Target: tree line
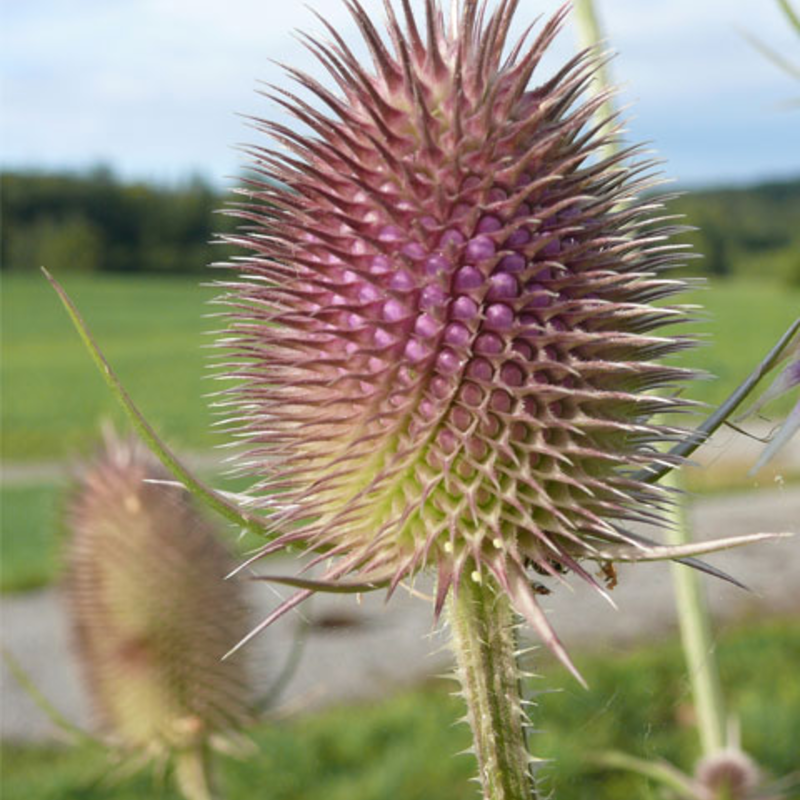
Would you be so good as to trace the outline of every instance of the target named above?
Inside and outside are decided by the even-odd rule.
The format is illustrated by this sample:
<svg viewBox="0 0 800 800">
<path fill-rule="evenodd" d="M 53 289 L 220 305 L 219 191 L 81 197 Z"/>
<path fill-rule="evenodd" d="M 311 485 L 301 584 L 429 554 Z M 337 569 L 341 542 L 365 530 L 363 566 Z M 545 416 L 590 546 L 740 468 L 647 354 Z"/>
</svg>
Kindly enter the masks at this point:
<svg viewBox="0 0 800 800">
<path fill-rule="evenodd" d="M 3 234 L 0 246 L 1 267 L 17 271 L 33 270 L 44 264 L 55 270 L 168 273 L 202 271 L 209 263 L 226 259 L 229 254 L 220 244 L 211 245 L 214 234 L 233 229 L 236 221 L 214 212 L 224 207 L 227 198 L 198 177 L 174 188 L 118 181 L 109 170 L 100 168 L 82 174 L 9 171 L 2 174 Z M 692 262 L 687 272 L 717 276 L 751 276 L 800 286 L 800 179 L 744 187 L 691 191 L 669 203 L 668 213 L 686 216 L 684 222 L 698 229 L 681 235 L 680 241 L 691 243 L 704 259 Z"/>
<path fill-rule="evenodd" d="M 84 174 L 29 172 L 7 172 L 2 175 L 3 231 L 1 256 L 3 269 L 26 271 L 45 265 L 62 273 L 66 271 L 132 273 L 136 272 L 167 273 L 200 271 L 210 262 L 224 258 L 220 246 L 210 244 L 214 232 L 232 228 L 233 222 L 214 212 L 224 204 L 219 194 L 200 178 L 192 179 L 176 187 L 163 187 L 142 183 L 122 183 L 107 169 L 100 168 Z"/>
</svg>

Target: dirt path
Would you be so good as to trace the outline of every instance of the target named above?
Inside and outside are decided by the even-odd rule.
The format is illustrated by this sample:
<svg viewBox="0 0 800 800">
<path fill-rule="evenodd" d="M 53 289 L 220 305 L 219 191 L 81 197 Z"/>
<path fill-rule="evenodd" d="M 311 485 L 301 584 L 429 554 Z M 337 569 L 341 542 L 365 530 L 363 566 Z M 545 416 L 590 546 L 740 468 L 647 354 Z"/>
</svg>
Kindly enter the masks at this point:
<svg viewBox="0 0 800 800">
<path fill-rule="evenodd" d="M 366 596 L 360 602 L 353 596 L 319 596 L 301 612 L 314 623 L 301 661 L 282 698 L 283 705 L 295 710 L 311 709 L 336 700 L 381 695 L 397 685 L 442 672 L 450 662 L 442 632 L 433 632 L 429 604 L 400 591 L 384 606 L 382 592 Z M 574 650 L 594 650 L 611 656 L 624 644 L 660 636 L 675 626 L 669 567 L 661 563 L 620 567 L 620 584 L 613 594 L 619 610 L 615 611 L 584 586 L 572 581 L 575 592 L 559 590 L 543 603 L 566 645 Z M 37 686 L 70 719 L 85 727 L 91 723 L 88 705 L 69 644 L 69 624 L 57 591 L 47 590 L 4 599 L 2 644 L 15 654 Z M 800 536 L 792 539 L 708 557 L 711 562 L 747 582 L 754 591 L 749 594 L 714 579 L 707 582 L 710 602 L 718 619 L 732 619 L 743 615 L 796 612 L 800 607 Z M 702 499 L 693 504 L 691 514 L 697 538 L 800 527 L 800 489 L 790 487 Z M 54 737 L 56 732 L 45 716 L 29 699 L 2 666 L 2 737 L 38 741 Z M 261 677 L 256 690 L 259 694 L 272 682 L 291 646 L 300 615 L 289 615 L 264 633 L 250 651 L 255 673 Z M 276 592 L 259 583 L 251 591 L 254 617 L 263 617 L 279 601 Z M 294 573 L 298 565 L 285 559 L 270 564 L 270 572 Z M 424 580 L 416 588 L 425 591 Z"/>
</svg>

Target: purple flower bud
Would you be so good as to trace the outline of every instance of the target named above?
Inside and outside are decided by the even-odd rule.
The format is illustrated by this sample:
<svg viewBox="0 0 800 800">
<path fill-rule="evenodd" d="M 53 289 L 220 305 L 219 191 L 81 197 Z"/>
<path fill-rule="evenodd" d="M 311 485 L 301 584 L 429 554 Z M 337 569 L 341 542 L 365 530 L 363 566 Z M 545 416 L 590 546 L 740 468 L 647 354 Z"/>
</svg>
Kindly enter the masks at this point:
<svg viewBox="0 0 800 800">
<path fill-rule="evenodd" d="M 490 287 L 487 296 L 487 300 L 503 300 L 516 299 L 519 295 L 519 286 L 517 280 L 511 274 L 505 273 L 496 273 L 490 277 Z"/>
<path fill-rule="evenodd" d="M 448 246 L 455 247 L 460 246 L 466 241 L 466 237 L 457 229 L 449 229 L 444 232 L 441 237 L 438 245 L 440 249 L 445 250 Z"/>
<path fill-rule="evenodd" d="M 446 327 L 444 339 L 449 344 L 461 347 L 465 346 L 470 341 L 470 333 L 467 327 L 460 323 L 451 323 Z"/>
<path fill-rule="evenodd" d="M 390 243 L 401 241 L 404 237 L 403 231 L 395 225 L 388 225 L 381 228 L 378 233 L 378 239 L 383 242 Z"/>
<path fill-rule="evenodd" d="M 425 261 L 425 272 L 429 275 L 435 275 L 438 273 L 448 273 L 452 268 L 452 264 L 447 258 L 440 254 L 435 254 L 428 257 Z"/>
<path fill-rule="evenodd" d="M 383 319 L 388 322 L 396 322 L 401 320 L 408 316 L 408 309 L 401 301 L 394 299 L 389 299 L 383 306 Z"/>
<path fill-rule="evenodd" d="M 453 304 L 452 309 L 452 315 L 454 319 L 471 320 L 478 316 L 478 308 L 477 304 L 472 298 L 465 296 L 459 296 Z"/>
<path fill-rule="evenodd" d="M 447 295 L 443 289 L 437 285 L 429 285 L 422 291 L 420 299 L 420 306 L 426 309 L 430 309 L 442 307 L 447 302 Z"/>
<path fill-rule="evenodd" d="M 477 232 L 485 234 L 493 233 L 503 228 L 503 223 L 497 216 L 487 215 L 480 218 L 477 228 Z"/>
<path fill-rule="evenodd" d="M 455 276 L 454 287 L 455 291 L 466 291 L 480 287 L 484 281 L 483 274 L 473 266 L 467 265 L 458 270 Z"/>
<path fill-rule="evenodd" d="M 526 263 L 525 257 L 517 253 L 503 256 L 498 265 L 498 270 L 511 273 L 519 272 L 525 269 Z"/>
<path fill-rule="evenodd" d="M 497 330 L 508 330 L 514 325 L 514 312 L 510 307 L 504 304 L 495 303 L 491 305 L 486 309 L 485 315 L 487 327 Z"/>
<path fill-rule="evenodd" d="M 471 261 L 478 262 L 491 258 L 495 255 L 496 249 L 494 241 L 486 235 L 480 235 L 471 239 L 467 244 L 465 252 L 466 258 Z"/>
</svg>

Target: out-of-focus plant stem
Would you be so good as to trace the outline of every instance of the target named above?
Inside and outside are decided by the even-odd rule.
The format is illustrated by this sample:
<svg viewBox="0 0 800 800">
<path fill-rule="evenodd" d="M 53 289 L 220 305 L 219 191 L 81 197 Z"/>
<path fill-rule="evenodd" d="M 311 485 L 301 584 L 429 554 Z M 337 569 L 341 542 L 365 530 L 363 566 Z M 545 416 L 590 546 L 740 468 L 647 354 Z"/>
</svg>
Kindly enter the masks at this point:
<svg viewBox="0 0 800 800">
<path fill-rule="evenodd" d="M 705 756 L 723 750 L 726 745 L 726 721 L 723 696 L 715 654 L 706 594 L 697 573 L 674 561 L 671 565 L 676 605 L 683 650 L 691 683 L 702 750 Z M 671 544 L 684 544 L 693 541 L 685 502 L 679 501 L 674 505 L 666 535 Z M 674 471 L 663 482 L 680 489 L 680 479 Z"/>
<path fill-rule="evenodd" d="M 176 781 L 186 800 L 222 800 L 222 796 L 218 793 L 213 768 L 213 754 L 207 744 L 203 744 L 178 755 L 175 764 L 175 773 Z"/>
<path fill-rule="evenodd" d="M 582 48 L 595 47 L 601 46 L 603 41 L 602 29 L 593 0 L 574 0 L 573 12 L 576 23 L 579 42 Z M 599 94 L 604 91 L 613 89 L 608 63 L 604 60 L 599 64 L 591 90 L 595 94 Z M 608 95 L 597 112 L 598 122 L 608 122 L 614 117 L 615 111 L 613 99 Z M 604 146 L 604 156 L 609 157 L 616 155 L 619 149 L 619 143 L 611 141 Z"/>
<path fill-rule="evenodd" d="M 724 706 L 718 668 L 714 654 L 711 627 L 706 598 L 697 575 L 685 566 L 672 563 L 673 579 L 683 648 L 690 677 L 697 715 L 697 722 L 704 754 L 709 754 L 725 747 L 725 721 Z M 593 0 L 575 0 L 575 14 L 582 46 L 598 46 L 603 37 Z M 692 539 L 685 503 L 680 497 L 671 512 L 671 526 L 667 526 L 668 538 L 671 544 L 688 544 Z M 767 370 L 757 370 L 737 392 L 726 410 L 726 416 L 712 415 L 713 423 L 719 426 L 747 396 Z M 606 65 L 598 73 L 595 91 L 599 92 L 612 88 Z M 667 466 L 659 477 L 676 488 L 680 488 L 680 478 Z M 689 436 L 689 441 L 696 447 L 712 433 L 701 426 L 699 436 Z M 614 114 L 613 102 L 609 97 L 603 105 L 603 114 L 607 118 Z M 613 142 L 608 145 L 613 153 L 619 146 Z M 785 336 L 775 349 L 783 349 Z"/>
</svg>

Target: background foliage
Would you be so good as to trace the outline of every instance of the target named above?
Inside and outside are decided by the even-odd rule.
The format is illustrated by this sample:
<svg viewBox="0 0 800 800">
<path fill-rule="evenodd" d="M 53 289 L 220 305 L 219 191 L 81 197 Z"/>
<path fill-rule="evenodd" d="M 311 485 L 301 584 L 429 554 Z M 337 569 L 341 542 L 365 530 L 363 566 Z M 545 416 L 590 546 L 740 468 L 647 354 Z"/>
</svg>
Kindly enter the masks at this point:
<svg viewBox="0 0 800 800">
<path fill-rule="evenodd" d="M 308 800 L 321 797 L 332 800 L 473 800 L 477 797 L 472 757 L 453 754 L 469 746 L 468 727 L 454 724 L 463 711 L 459 699 L 450 694 L 452 687 L 439 682 L 396 693 L 376 703 L 334 707 L 318 713 L 268 721 L 251 731 L 259 756 L 242 761 L 225 759 L 221 779 L 228 800 Z M 657 787 L 632 773 L 600 770 L 591 760 L 603 748 L 615 748 L 647 758 L 664 757 L 691 772 L 698 753 L 694 731 L 689 686 L 679 645 L 675 642 L 624 652 L 610 645 L 605 653 L 577 660 L 593 690 L 584 692 L 565 672 L 538 652 L 535 660 L 545 662 L 542 677 L 534 679 L 529 689 L 548 688 L 533 715 L 547 721 L 542 732 L 533 735 L 537 754 L 552 760 L 543 766 L 544 788 L 557 786 L 559 800 L 658 800 Z M 742 721 L 745 748 L 775 777 L 796 769 L 796 744 L 800 737 L 800 686 L 794 673 L 800 656 L 800 630 L 795 621 L 771 620 L 724 633 L 718 641 L 725 690 Z M 6 747 L 6 763 L 0 787 L 4 797 L 31 800 L 178 800 L 176 793 L 149 773 L 116 784 L 107 781 L 115 766 L 103 752 L 86 746 L 68 749 L 49 747 Z M 768 673 L 772 690 L 768 694 L 754 676 Z"/>
<path fill-rule="evenodd" d="M 68 271 L 129 273 L 201 272 L 207 264 L 227 257 L 224 247 L 209 244 L 214 233 L 232 229 L 235 221 L 214 212 L 231 199 L 198 178 L 172 188 L 117 181 L 108 169 L 99 168 L 87 174 L 8 172 L 1 176 L 4 201 L 4 229 L 0 259 L 4 270 L 31 271 L 44 264 L 56 274 Z M 705 259 L 691 264 L 689 272 L 717 277 L 751 277 L 800 286 L 800 179 L 748 187 L 704 190 L 687 194 L 670 203 L 669 213 L 685 215 L 687 223 L 699 229 L 683 236 Z"/>
</svg>

